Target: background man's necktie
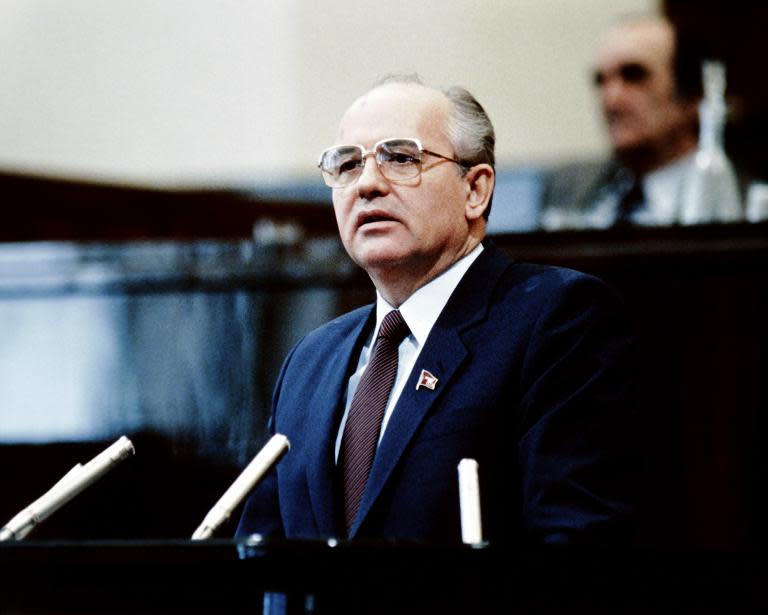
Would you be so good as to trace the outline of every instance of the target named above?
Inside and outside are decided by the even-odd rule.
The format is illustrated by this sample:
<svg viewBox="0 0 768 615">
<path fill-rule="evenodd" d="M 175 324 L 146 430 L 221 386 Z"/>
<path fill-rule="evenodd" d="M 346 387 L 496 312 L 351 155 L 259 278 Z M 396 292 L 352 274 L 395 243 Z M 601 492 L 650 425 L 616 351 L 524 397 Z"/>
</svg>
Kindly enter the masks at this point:
<svg viewBox="0 0 768 615">
<path fill-rule="evenodd" d="M 645 199 L 641 180 L 634 180 L 629 189 L 623 195 L 619 201 L 615 223 L 618 226 L 631 224 L 634 213 L 641 207 Z"/>
<path fill-rule="evenodd" d="M 342 438 L 341 459 L 343 482 L 345 522 L 348 533 L 354 521 L 373 463 L 384 413 L 397 372 L 398 356 L 398 348 L 403 339 L 410 333 L 408 327 L 399 311 L 393 310 L 386 315 L 382 322 L 374 348 L 372 357 L 356 389 L 349 411 Z"/>
</svg>

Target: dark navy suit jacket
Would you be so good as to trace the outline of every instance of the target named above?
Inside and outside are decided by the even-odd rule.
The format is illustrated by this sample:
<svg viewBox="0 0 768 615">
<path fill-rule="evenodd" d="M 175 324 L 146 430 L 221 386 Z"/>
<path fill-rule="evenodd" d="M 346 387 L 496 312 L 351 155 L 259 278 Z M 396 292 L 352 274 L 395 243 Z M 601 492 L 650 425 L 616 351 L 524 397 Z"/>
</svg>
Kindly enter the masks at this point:
<svg viewBox="0 0 768 615">
<path fill-rule="evenodd" d="M 475 458 L 479 462 L 483 535 L 490 542 L 610 542 L 626 539 L 634 498 L 634 407 L 631 395 L 630 338 L 615 295 L 598 279 L 571 270 L 514 262 L 488 242 L 462 280 L 430 332 L 384 433 L 350 538 L 400 539 L 447 543 L 460 542 L 457 466 L 462 457 Z M 373 304 L 337 318 L 301 339 L 285 360 L 274 394 L 271 431 L 287 435 L 293 447 L 274 472 L 249 498 L 238 527 L 238 536 L 253 533 L 301 538 L 344 537 L 337 466 L 334 460 L 334 444 L 344 407 L 347 382 L 375 320 Z M 416 386 L 422 368 L 439 378 L 435 390 Z"/>
</svg>

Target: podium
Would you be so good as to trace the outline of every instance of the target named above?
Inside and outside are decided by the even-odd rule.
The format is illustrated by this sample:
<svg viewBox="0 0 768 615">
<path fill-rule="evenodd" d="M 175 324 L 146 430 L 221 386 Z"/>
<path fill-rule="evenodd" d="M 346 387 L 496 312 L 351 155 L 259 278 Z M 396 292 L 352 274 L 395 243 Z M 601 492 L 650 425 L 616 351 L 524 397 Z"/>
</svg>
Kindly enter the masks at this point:
<svg viewBox="0 0 768 615">
<path fill-rule="evenodd" d="M 514 613 L 537 614 L 564 613 L 722 613 L 733 614 L 765 612 L 768 603 L 764 582 L 768 575 L 768 559 L 762 553 L 675 552 L 566 548 L 517 549 L 482 546 L 304 541 L 266 541 L 255 538 L 243 541 L 216 540 L 202 542 L 180 541 L 66 543 L 60 542 L 22 542 L 0 544 L 0 613 L 25 615 L 38 614 L 220 614 L 261 613 L 263 592 L 282 592 L 288 596 L 289 613 Z"/>
</svg>

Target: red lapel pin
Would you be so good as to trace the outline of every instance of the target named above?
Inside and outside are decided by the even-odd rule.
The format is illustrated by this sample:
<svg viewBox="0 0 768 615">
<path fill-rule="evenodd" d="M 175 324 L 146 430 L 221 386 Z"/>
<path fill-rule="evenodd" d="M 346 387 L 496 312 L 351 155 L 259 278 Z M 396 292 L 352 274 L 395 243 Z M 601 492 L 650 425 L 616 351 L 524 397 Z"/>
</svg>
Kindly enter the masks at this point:
<svg viewBox="0 0 768 615">
<path fill-rule="evenodd" d="M 428 371 L 422 368 L 420 375 L 419 380 L 416 386 L 416 391 L 421 387 L 427 388 L 431 390 L 435 390 L 436 385 L 438 381 L 438 378 Z"/>
</svg>

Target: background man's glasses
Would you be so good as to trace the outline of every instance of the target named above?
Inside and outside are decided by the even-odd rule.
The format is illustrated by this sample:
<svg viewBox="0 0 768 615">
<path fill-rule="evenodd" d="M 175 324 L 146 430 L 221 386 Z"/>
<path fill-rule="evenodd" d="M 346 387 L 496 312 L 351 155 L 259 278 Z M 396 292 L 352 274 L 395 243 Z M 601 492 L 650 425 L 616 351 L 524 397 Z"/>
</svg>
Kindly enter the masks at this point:
<svg viewBox="0 0 768 615">
<path fill-rule="evenodd" d="M 413 179 L 422 173 L 422 157 L 426 154 L 462 165 L 461 161 L 455 158 L 442 155 L 423 148 L 421 142 L 414 138 L 391 138 L 379 141 L 370 151 L 359 145 L 342 145 L 329 148 L 321 153 L 318 165 L 326 185 L 332 188 L 341 188 L 354 183 L 362 173 L 367 156 L 373 155 L 380 171 L 385 178 L 392 181 L 401 181 Z"/>
<path fill-rule="evenodd" d="M 649 68 L 639 63 L 628 63 L 620 65 L 614 72 L 625 84 L 639 84 L 647 80 L 650 75 Z M 609 77 L 604 71 L 597 70 L 593 76 L 594 85 L 599 88 L 605 85 Z"/>
</svg>

